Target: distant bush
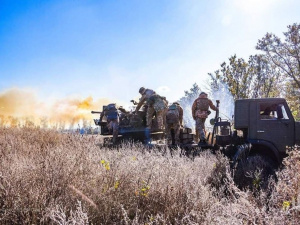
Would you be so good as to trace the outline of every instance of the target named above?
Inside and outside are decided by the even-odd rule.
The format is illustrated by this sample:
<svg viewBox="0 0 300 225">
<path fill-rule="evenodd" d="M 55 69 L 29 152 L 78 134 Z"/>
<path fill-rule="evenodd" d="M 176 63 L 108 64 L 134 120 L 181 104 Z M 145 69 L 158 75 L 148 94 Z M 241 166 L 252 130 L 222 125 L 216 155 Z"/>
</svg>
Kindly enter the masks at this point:
<svg viewBox="0 0 300 225">
<path fill-rule="evenodd" d="M 157 149 L 146 150 L 141 144 L 124 144 L 117 149 L 100 148 L 97 144 L 102 141 L 100 136 L 94 135 L 62 134 L 55 131 L 35 128 L 0 128 L 0 224 L 157 224 L 285 224 L 286 220 L 290 225 L 299 221 L 298 202 L 299 166 L 299 154 L 296 147 L 285 161 L 283 170 L 278 173 L 278 183 L 274 185 L 271 195 L 261 191 L 258 196 L 249 191 L 241 191 L 235 185 L 229 171 L 228 160 L 221 155 L 216 156 L 208 152 L 203 152 L 193 160 L 180 154 L 180 150 L 173 150 L 172 155 L 168 148 L 164 151 Z"/>
</svg>

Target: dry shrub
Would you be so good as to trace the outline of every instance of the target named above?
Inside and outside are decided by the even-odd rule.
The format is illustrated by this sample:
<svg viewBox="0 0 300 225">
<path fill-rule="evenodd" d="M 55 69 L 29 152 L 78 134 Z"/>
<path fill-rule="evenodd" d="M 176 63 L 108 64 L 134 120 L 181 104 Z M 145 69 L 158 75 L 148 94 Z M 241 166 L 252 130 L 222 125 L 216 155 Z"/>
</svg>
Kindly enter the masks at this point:
<svg viewBox="0 0 300 225">
<path fill-rule="evenodd" d="M 292 207 L 287 210 L 282 208 L 282 201 L 294 196 L 297 182 L 290 186 L 287 192 L 279 191 L 277 187 L 285 187 L 284 178 L 280 179 L 271 198 L 262 191 L 255 197 L 251 191 L 242 191 L 236 187 L 230 174 L 228 160 L 222 155 L 215 156 L 209 152 L 202 152 L 192 160 L 182 155 L 180 150 L 145 149 L 141 144 L 125 144 L 114 150 L 103 147 L 99 148 L 98 144 L 101 140 L 100 136 L 69 134 L 62 134 L 55 131 L 32 128 L 0 128 L 0 224 L 160 224 L 280 224 L 281 219 L 288 219 L 293 223 L 297 217 L 293 215 Z M 278 177 L 292 176 L 297 170 L 287 164 L 285 169 L 280 173 Z M 296 161 L 296 156 L 291 154 L 289 158 Z"/>
<path fill-rule="evenodd" d="M 230 179 L 229 166 L 229 162 L 228 158 L 227 158 L 219 152 L 217 152 L 216 157 L 217 161 L 214 164 L 213 169 L 207 180 L 207 184 L 211 186 L 211 188 L 212 188 L 216 189 L 218 194 L 222 193 L 222 189 L 224 194 L 226 194 L 226 190 L 227 186 L 226 186 L 228 179 Z"/>
<path fill-rule="evenodd" d="M 288 157 L 285 158 L 283 162 L 283 168 L 277 175 L 278 181 L 272 194 L 272 197 L 270 203 L 270 207 L 273 212 L 275 221 L 281 221 L 284 217 L 285 224 L 299 224 L 300 218 L 300 165 L 300 146 L 296 146 L 288 149 Z"/>
<path fill-rule="evenodd" d="M 299 194 L 300 174 L 299 176 L 300 162 L 300 158 L 299 147 L 295 147 L 290 152 L 288 157 L 284 159 L 283 168 L 277 172 L 278 181 L 276 182 L 272 179 L 268 181 L 262 181 L 268 183 L 268 188 L 253 191 L 247 190 L 242 191 L 235 186 L 233 181 L 229 175 L 227 177 L 225 186 L 229 186 L 230 194 L 225 197 L 219 198 L 219 201 L 215 205 L 211 207 L 211 211 L 207 214 L 207 218 L 210 218 L 209 224 L 274 224 L 278 225 L 283 224 L 299 224 L 300 219 Z"/>
<path fill-rule="evenodd" d="M 251 155 L 244 159 L 239 161 L 234 169 L 233 173 L 234 180 L 237 186 L 241 189 L 249 189 L 256 192 L 262 189 L 262 190 L 267 191 L 269 186 L 269 182 L 271 179 L 275 179 L 276 166 L 273 161 L 265 156 L 259 155 Z"/>
<path fill-rule="evenodd" d="M 205 220 L 205 215 L 214 201 L 208 186 L 205 184 L 216 162 L 215 156 L 207 152 L 201 154 L 194 160 L 181 156 L 179 149 L 173 150 L 171 155 L 169 150 L 162 151 L 157 149 L 149 150 L 138 144 L 124 144 L 117 150 L 112 150 L 105 148 L 100 148 L 96 145 L 99 141 L 100 136 L 85 136 L 70 134 L 62 134 L 55 131 L 49 131 L 33 128 L 0 128 L 1 150 L 1 164 L 0 168 L 1 178 L 1 222 L 16 224 L 41 223 L 61 223 L 74 220 L 74 212 L 78 211 L 76 207 L 78 201 L 81 201 L 90 221 L 97 224 L 147 223 L 169 223 L 180 224 L 192 221 L 199 223 Z"/>
<path fill-rule="evenodd" d="M 76 178 L 76 174 L 80 165 L 84 163 L 86 147 L 91 144 L 83 139 L 81 143 L 75 139 L 80 137 L 69 135 L 63 135 L 55 131 L 49 131 L 33 128 L 0 128 L 1 158 L 0 170 L 1 184 L 1 221 L 18 224 L 37 223 L 43 220 L 46 211 L 48 207 L 55 205 L 59 202 L 64 202 L 69 205 L 77 202 L 68 195 L 69 190 L 68 186 Z M 69 149 L 76 149 L 76 151 L 68 152 Z"/>
</svg>

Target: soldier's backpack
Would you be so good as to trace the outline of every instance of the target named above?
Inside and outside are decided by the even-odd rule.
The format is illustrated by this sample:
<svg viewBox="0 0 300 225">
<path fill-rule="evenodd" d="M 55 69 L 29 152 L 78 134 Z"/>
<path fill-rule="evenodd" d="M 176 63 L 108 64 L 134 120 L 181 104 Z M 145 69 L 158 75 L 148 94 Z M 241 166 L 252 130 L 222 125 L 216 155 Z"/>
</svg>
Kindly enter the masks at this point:
<svg viewBox="0 0 300 225">
<path fill-rule="evenodd" d="M 179 123 L 179 110 L 176 104 L 173 104 L 168 107 L 168 110 L 166 114 L 166 123 L 169 124 L 175 123 Z"/>
<path fill-rule="evenodd" d="M 153 94 L 147 99 L 147 103 L 146 104 L 150 106 L 154 106 L 153 105 L 157 100 L 159 97 L 157 94 Z"/>
<path fill-rule="evenodd" d="M 116 104 L 113 103 L 108 105 L 107 104 L 106 109 L 104 115 L 106 116 L 107 120 L 111 120 L 119 118 L 118 117 L 118 111 L 116 107 Z"/>
</svg>

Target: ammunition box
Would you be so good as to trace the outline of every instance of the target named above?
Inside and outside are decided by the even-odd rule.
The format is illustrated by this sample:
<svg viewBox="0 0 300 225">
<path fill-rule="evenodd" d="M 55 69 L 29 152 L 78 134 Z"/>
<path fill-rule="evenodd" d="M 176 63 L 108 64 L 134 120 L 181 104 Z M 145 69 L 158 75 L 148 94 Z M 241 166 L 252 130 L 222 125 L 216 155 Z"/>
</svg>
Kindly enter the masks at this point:
<svg viewBox="0 0 300 225">
<path fill-rule="evenodd" d="M 183 133 L 181 135 L 180 133 L 180 138 L 183 139 L 193 139 L 194 134 L 193 136 L 193 134 Z"/>
<path fill-rule="evenodd" d="M 188 134 L 192 133 L 192 129 L 190 128 L 183 128 L 180 132 L 184 134 Z"/>
<path fill-rule="evenodd" d="M 192 133 L 192 129 L 190 128 L 184 128 L 184 129 L 185 132 L 183 132 L 189 134 Z"/>
</svg>

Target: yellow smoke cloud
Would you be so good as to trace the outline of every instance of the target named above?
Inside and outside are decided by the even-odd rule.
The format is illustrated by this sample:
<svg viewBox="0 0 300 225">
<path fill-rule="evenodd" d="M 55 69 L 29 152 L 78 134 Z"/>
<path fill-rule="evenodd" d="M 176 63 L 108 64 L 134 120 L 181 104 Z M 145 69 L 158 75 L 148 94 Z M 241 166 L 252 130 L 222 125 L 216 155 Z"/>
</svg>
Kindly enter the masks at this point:
<svg viewBox="0 0 300 225">
<path fill-rule="evenodd" d="M 6 92 L 0 94 L 0 114 L 4 116 L 32 116 L 34 112 L 33 109 L 34 109 L 38 107 L 38 103 L 33 92 L 28 90 L 22 90 L 14 88 L 14 89 L 7 90 Z"/>
<path fill-rule="evenodd" d="M 77 126 L 79 123 L 84 126 L 93 125 L 93 119 L 96 116 L 91 114 L 91 110 L 101 110 L 103 105 L 107 105 L 113 101 L 106 98 L 103 98 L 95 100 L 90 96 L 85 98 L 81 98 L 69 97 L 55 100 L 51 103 L 40 101 L 34 91 L 15 88 L 0 93 L 0 125 L 12 126 L 25 125 L 34 125 L 46 127 L 64 128 Z"/>
</svg>

